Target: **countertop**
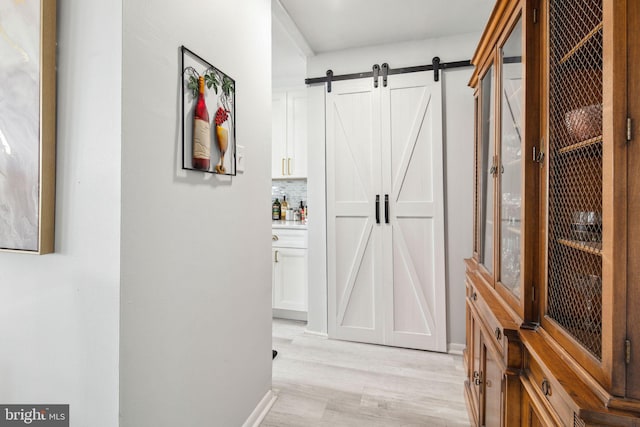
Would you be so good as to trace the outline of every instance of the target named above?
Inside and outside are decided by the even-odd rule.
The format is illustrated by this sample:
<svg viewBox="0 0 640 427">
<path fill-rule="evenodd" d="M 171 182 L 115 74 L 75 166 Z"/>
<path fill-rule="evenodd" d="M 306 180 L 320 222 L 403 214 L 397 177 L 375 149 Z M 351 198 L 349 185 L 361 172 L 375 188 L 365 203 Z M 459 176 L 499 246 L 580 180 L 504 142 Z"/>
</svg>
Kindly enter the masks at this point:
<svg viewBox="0 0 640 427">
<path fill-rule="evenodd" d="M 300 221 L 290 221 L 274 220 L 276 221 L 272 221 L 272 228 L 275 229 L 302 229 L 306 230 L 307 228 L 307 223 L 305 220 L 304 222 Z"/>
</svg>

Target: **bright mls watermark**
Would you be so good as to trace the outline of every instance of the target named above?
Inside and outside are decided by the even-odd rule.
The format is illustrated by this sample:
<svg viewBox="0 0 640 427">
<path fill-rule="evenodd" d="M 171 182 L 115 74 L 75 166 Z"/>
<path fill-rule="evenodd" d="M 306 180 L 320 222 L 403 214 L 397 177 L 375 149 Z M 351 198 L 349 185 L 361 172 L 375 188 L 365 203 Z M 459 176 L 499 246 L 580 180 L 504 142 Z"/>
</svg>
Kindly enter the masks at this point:
<svg viewBox="0 0 640 427">
<path fill-rule="evenodd" d="M 69 427 L 69 405 L 17 405 L 0 405 L 0 427 L 30 426 L 47 427 Z"/>
</svg>

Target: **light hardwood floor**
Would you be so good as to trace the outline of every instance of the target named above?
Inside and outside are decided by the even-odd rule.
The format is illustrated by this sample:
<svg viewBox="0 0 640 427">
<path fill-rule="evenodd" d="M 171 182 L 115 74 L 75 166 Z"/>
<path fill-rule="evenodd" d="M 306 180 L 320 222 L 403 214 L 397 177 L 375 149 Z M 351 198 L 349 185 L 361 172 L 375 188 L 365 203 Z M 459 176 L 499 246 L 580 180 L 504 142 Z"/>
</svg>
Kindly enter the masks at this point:
<svg viewBox="0 0 640 427">
<path fill-rule="evenodd" d="M 460 356 L 332 340 L 304 333 L 305 323 L 301 322 L 273 319 L 273 348 L 279 352 L 273 363 L 273 388 L 278 397 L 273 407 L 261 425 L 262 427 L 315 426 L 349 427 L 368 426 L 469 426 L 463 394 L 464 373 L 462 360 Z"/>
</svg>

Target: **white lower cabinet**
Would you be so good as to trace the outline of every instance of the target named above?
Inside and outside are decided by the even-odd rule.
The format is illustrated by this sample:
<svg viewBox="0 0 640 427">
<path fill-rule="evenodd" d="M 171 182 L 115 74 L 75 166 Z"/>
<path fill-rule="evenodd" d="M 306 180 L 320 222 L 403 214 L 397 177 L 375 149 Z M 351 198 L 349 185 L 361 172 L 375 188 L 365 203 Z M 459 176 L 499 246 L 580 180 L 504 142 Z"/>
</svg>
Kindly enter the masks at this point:
<svg viewBox="0 0 640 427">
<path fill-rule="evenodd" d="M 307 267 L 308 263 L 307 254 L 307 230 L 274 229 L 272 245 L 272 276 L 273 316 L 298 320 L 306 320 L 307 304 Z"/>
</svg>

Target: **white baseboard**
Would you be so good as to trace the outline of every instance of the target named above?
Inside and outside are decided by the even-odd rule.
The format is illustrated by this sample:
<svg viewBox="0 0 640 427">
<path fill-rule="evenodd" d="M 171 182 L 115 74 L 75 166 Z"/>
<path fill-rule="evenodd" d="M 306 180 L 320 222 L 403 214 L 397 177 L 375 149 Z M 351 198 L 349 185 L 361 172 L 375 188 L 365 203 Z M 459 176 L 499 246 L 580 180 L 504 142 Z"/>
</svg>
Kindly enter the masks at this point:
<svg viewBox="0 0 640 427">
<path fill-rule="evenodd" d="M 309 329 L 305 329 L 304 334 L 316 336 L 324 338 L 328 338 L 328 334 L 326 333 L 308 330 Z"/>
<path fill-rule="evenodd" d="M 453 343 L 449 343 L 448 346 L 448 352 L 449 354 L 458 355 L 463 355 L 463 352 L 466 347 L 466 345 L 465 344 Z"/>
<path fill-rule="evenodd" d="M 272 308 L 272 318 L 276 318 L 301 321 L 307 321 L 307 311 L 300 311 L 284 309 L 280 309 Z"/>
<path fill-rule="evenodd" d="M 264 419 L 277 399 L 277 395 L 270 389 L 265 395 L 248 418 L 243 425 L 243 427 L 258 427 Z"/>
</svg>

